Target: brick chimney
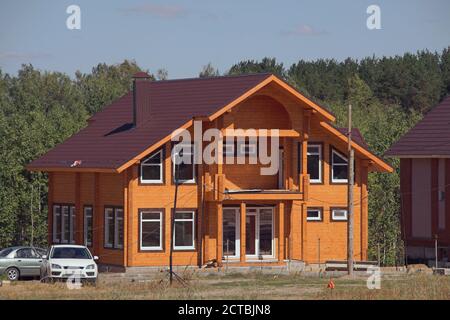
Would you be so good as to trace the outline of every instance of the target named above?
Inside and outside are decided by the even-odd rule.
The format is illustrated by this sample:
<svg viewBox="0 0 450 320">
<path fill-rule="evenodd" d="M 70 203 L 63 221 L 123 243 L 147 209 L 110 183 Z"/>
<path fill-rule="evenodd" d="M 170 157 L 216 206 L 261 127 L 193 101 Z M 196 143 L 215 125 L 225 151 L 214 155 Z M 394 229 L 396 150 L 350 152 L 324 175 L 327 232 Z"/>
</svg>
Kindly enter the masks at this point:
<svg viewBox="0 0 450 320">
<path fill-rule="evenodd" d="M 139 72 L 133 75 L 133 126 L 137 127 L 148 120 L 149 120 L 150 116 L 150 92 L 149 88 L 150 82 L 150 75 L 144 72 Z"/>
</svg>

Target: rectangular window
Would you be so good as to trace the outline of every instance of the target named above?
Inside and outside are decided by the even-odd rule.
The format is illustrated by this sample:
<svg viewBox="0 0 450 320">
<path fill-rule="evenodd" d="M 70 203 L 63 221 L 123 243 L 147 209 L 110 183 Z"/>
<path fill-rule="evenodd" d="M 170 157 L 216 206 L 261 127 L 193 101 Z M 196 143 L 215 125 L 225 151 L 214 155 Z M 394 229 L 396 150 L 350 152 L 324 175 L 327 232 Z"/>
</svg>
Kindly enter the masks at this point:
<svg viewBox="0 0 450 320">
<path fill-rule="evenodd" d="M 223 157 L 234 157 L 235 155 L 235 145 L 234 140 L 230 140 L 232 141 L 223 141 Z"/>
<path fill-rule="evenodd" d="M 90 206 L 85 206 L 84 209 L 84 242 L 85 246 L 91 247 L 93 244 L 93 208 Z"/>
<path fill-rule="evenodd" d="M 119 208 L 116 208 L 115 211 L 115 248 L 123 248 L 123 233 L 123 209 Z"/>
<path fill-rule="evenodd" d="M 163 250 L 163 211 L 152 211 L 140 211 L 140 250 Z"/>
<path fill-rule="evenodd" d="M 61 228 L 62 224 L 61 217 L 61 206 L 59 205 L 54 205 L 53 208 L 53 242 L 56 243 L 60 243 L 61 239 Z"/>
<path fill-rule="evenodd" d="M 173 148 L 172 156 L 173 170 L 173 180 L 177 179 L 179 183 L 195 183 L 195 176 L 194 153 L 194 145 L 179 144 L 175 144 Z"/>
<path fill-rule="evenodd" d="M 345 209 L 339 208 L 334 208 L 336 209 L 332 209 L 332 220 L 337 221 L 346 221 L 348 216 L 348 212 L 347 209 L 343 208 Z"/>
<path fill-rule="evenodd" d="M 307 221 L 322 221 L 322 209 L 320 208 L 308 208 L 307 211 Z"/>
<path fill-rule="evenodd" d="M 75 243 L 75 238 L 74 233 L 76 221 L 75 207 L 72 205 L 68 205 L 55 204 L 53 207 L 53 243 Z"/>
<path fill-rule="evenodd" d="M 119 207 L 105 207 L 104 228 L 104 246 L 107 248 L 114 248 L 119 249 L 123 248 L 123 208 Z"/>
<path fill-rule="evenodd" d="M 175 215 L 174 241 L 174 250 L 190 250 L 195 249 L 195 245 L 194 241 L 195 237 L 195 232 L 194 211 L 177 211 Z"/>
<path fill-rule="evenodd" d="M 273 208 L 268 209 L 262 208 L 259 211 L 259 255 L 268 256 L 273 256 L 272 250 L 273 240 Z"/>
<path fill-rule="evenodd" d="M 163 150 L 161 149 L 154 153 L 142 161 L 140 169 L 140 183 L 163 183 Z"/>
<path fill-rule="evenodd" d="M 104 246 L 108 248 L 112 248 L 114 245 L 114 209 L 112 208 L 105 208 L 105 218 L 104 227 L 105 233 Z"/>
<path fill-rule="evenodd" d="M 322 144 L 308 144 L 307 151 L 307 171 L 310 176 L 310 183 L 322 183 Z"/>
<path fill-rule="evenodd" d="M 223 211 L 223 256 L 234 257 L 240 257 L 240 250 L 239 227 L 240 222 L 239 217 L 239 208 L 224 208 Z"/>
<path fill-rule="evenodd" d="M 257 156 L 258 149 L 257 146 L 257 142 L 254 138 L 250 140 L 242 141 L 237 140 L 237 152 L 238 156 Z"/>
<path fill-rule="evenodd" d="M 69 242 L 70 234 L 70 228 L 69 211 L 69 207 L 67 206 L 62 206 L 62 233 L 61 242 L 63 243 L 67 243 Z"/>
<path fill-rule="evenodd" d="M 348 179 L 348 161 L 347 157 L 346 157 L 337 151 L 333 149 L 331 155 L 331 172 L 332 182 L 337 183 L 347 183 Z"/>
<path fill-rule="evenodd" d="M 70 221 L 69 233 L 70 237 L 70 243 L 75 243 L 74 227 L 76 223 L 76 214 L 74 205 L 69 207 Z"/>
</svg>

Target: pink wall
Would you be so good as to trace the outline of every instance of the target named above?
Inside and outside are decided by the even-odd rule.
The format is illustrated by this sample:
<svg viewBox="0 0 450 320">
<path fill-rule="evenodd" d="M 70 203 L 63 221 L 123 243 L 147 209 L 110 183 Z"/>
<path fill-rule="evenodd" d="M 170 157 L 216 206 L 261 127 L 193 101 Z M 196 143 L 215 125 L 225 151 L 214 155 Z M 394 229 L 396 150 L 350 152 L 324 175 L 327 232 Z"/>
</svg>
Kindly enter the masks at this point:
<svg viewBox="0 0 450 320">
<path fill-rule="evenodd" d="M 412 194 L 412 236 L 415 238 L 431 238 L 432 229 L 431 226 L 431 159 L 412 159 L 412 184 L 411 188 Z"/>
</svg>

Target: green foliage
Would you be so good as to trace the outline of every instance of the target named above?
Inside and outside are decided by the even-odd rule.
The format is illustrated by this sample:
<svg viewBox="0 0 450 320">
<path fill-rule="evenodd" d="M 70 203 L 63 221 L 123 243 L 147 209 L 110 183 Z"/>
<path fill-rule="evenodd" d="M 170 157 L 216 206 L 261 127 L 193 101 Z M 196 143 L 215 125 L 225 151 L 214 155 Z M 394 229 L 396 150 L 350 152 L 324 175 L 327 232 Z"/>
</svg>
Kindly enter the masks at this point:
<svg viewBox="0 0 450 320">
<path fill-rule="evenodd" d="M 47 230 L 47 176 L 42 173 L 31 173 L 24 169 L 26 165 L 85 126 L 87 118 L 130 90 L 132 74 L 141 70 L 134 61 L 125 61 L 118 65 L 97 64 L 88 75 L 77 71 L 74 79 L 58 72 L 43 72 L 35 69 L 30 65 L 23 65 L 15 78 L 0 72 L 0 247 L 16 244 L 28 244 L 31 240 L 31 216 L 34 223 L 34 245 L 45 245 Z M 228 75 L 251 73 L 271 72 L 285 79 L 301 91 L 331 108 L 337 118 L 338 125 L 347 126 L 347 104 L 353 104 L 353 125 L 359 128 L 373 152 L 380 156 L 403 134 L 417 122 L 425 112 L 450 91 L 450 46 L 440 54 L 425 51 L 401 56 L 377 58 L 371 57 L 358 61 L 350 59 L 340 62 L 333 60 L 299 61 L 287 69 L 273 58 L 265 58 L 260 61 L 251 60 L 239 62 L 231 67 Z M 382 264 L 393 264 L 401 258 L 400 223 L 399 162 L 394 159 L 388 159 L 396 169 L 394 174 L 372 173 L 369 177 L 369 257 L 375 260 L 378 256 L 378 247 Z M 217 76 L 220 72 L 208 63 L 199 76 Z M 157 74 L 157 79 L 167 79 L 167 72 L 162 69 Z"/>
<path fill-rule="evenodd" d="M 140 70 L 134 62 L 125 61 L 121 64 L 109 66 L 100 64 L 92 70 L 92 74 L 82 74 L 78 72 L 74 80 L 59 72 L 42 72 L 29 65 L 23 65 L 16 78 L 0 73 L 0 228 L 0 247 L 16 244 L 29 244 L 31 240 L 32 219 L 33 221 L 33 241 L 35 245 L 45 245 L 47 234 L 47 176 L 42 173 L 32 173 L 24 169 L 26 165 L 85 126 L 87 118 L 93 113 L 128 91 L 130 87 L 132 74 Z"/>
<path fill-rule="evenodd" d="M 276 58 L 268 58 L 266 57 L 260 62 L 253 60 L 242 61 L 232 66 L 228 72 L 228 75 L 248 74 L 255 73 L 272 73 L 282 78 L 286 77 L 284 68 L 282 63 L 277 63 Z"/>
<path fill-rule="evenodd" d="M 202 70 L 199 74 L 200 79 L 201 78 L 208 77 L 216 77 L 220 75 L 218 69 L 214 67 L 211 63 L 206 64 L 208 65 L 203 66 Z"/>
</svg>

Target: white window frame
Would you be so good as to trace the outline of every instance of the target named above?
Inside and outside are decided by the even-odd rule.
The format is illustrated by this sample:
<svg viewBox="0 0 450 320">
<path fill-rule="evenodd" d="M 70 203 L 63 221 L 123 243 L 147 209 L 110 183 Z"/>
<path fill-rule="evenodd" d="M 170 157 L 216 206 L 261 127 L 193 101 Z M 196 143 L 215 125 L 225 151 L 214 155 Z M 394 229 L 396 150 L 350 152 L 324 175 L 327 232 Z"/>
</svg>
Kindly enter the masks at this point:
<svg viewBox="0 0 450 320">
<path fill-rule="evenodd" d="M 192 245 L 190 246 L 177 246 L 175 241 L 176 237 L 176 230 L 175 228 L 173 234 L 173 238 L 174 250 L 194 250 L 195 248 L 195 238 L 196 240 L 195 231 L 195 211 L 191 210 L 177 210 L 174 214 L 174 229 L 176 222 L 192 222 Z M 177 219 L 176 217 L 176 213 L 190 213 L 192 214 L 192 218 L 188 219 Z"/>
<path fill-rule="evenodd" d="M 323 181 L 323 174 L 322 170 L 323 164 L 322 166 L 323 156 L 323 149 L 322 144 L 314 143 L 312 143 L 307 145 L 307 160 L 308 162 L 308 156 L 311 155 L 318 155 L 319 157 L 319 178 L 317 179 L 310 179 L 310 182 L 313 183 L 322 183 Z M 318 151 L 316 152 L 312 152 L 308 151 L 308 150 L 310 147 L 315 148 L 317 148 Z"/>
<path fill-rule="evenodd" d="M 348 210 L 344 208 L 333 208 L 332 211 L 332 220 L 335 221 L 347 221 L 348 219 Z M 345 212 L 345 218 L 340 217 L 336 217 L 335 214 L 336 210 L 337 211 Z"/>
<path fill-rule="evenodd" d="M 246 254 L 246 258 L 250 260 L 259 259 L 260 256 L 264 259 L 275 259 L 275 240 L 274 233 L 275 229 L 274 208 L 272 207 L 247 207 L 246 212 L 246 217 L 251 215 L 255 216 L 256 229 L 255 232 L 255 254 Z M 260 221 L 261 211 L 265 209 L 271 209 L 271 249 L 272 255 L 260 255 L 260 229 L 261 228 Z"/>
<path fill-rule="evenodd" d="M 319 208 L 307 208 L 307 215 L 306 220 L 309 221 L 322 221 L 323 215 L 323 209 Z M 319 213 L 318 217 L 308 217 L 308 212 L 312 212 L 313 211 L 317 212 Z"/>
<path fill-rule="evenodd" d="M 91 206 L 85 206 L 83 212 L 84 210 L 84 242 L 85 246 L 90 247 L 93 245 L 92 240 L 91 238 L 91 242 L 88 242 L 88 221 L 90 217 L 91 223 L 91 232 L 93 229 L 93 207 Z M 92 239 L 93 237 L 93 231 L 92 233 Z"/>
<path fill-rule="evenodd" d="M 332 150 L 331 157 L 331 181 L 334 183 L 347 183 L 348 181 L 348 179 L 335 179 L 334 176 L 334 166 L 347 166 L 347 170 L 348 172 L 348 158 L 344 156 L 344 155 L 333 148 Z M 347 162 L 346 164 L 337 163 L 334 163 L 334 154 L 346 160 Z"/>
<path fill-rule="evenodd" d="M 223 157 L 234 157 L 235 155 L 235 151 L 236 147 L 234 141 L 225 141 L 224 139 L 223 144 Z"/>
<path fill-rule="evenodd" d="M 164 182 L 163 171 L 163 166 L 164 162 L 163 155 L 163 149 L 160 149 L 160 150 L 152 154 L 143 161 L 141 163 L 140 178 L 140 182 L 146 184 L 151 184 L 162 183 Z M 143 167 L 146 167 L 159 166 L 160 170 L 160 179 L 143 179 Z M 147 160 L 149 160 L 158 155 L 159 153 L 160 155 L 160 160 L 161 160 L 159 164 L 153 163 L 146 163 Z"/>
<path fill-rule="evenodd" d="M 60 243 L 65 243 L 63 244 L 69 243 L 70 235 L 70 207 L 66 205 L 61 205 L 61 239 Z M 68 224 L 69 228 L 69 236 L 68 234 L 69 239 L 66 239 L 65 236 L 66 228 L 66 224 Z M 64 213 L 65 209 L 67 209 L 67 214 Z"/>
<path fill-rule="evenodd" d="M 119 234 L 120 236 L 119 227 L 119 221 L 123 222 L 122 223 L 122 232 L 124 227 L 123 221 L 124 217 L 123 215 L 124 213 L 122 208 L 114 208 L 114 248 L 118 249 L 122 249 L 123 247 L 123 243 L 121 244 L 119 244 Z M 124 236 L 122 233 L 122 243 L 124 240 Z M 121 216 L 117 213 L 121 211 Z"/>
<path fill-rule="evenodd" d="M 163 250 L 163 212 L 159 210 L 142 210 L 139 215 L 140 221 L 140 232 L 139 236 L 140 242 L 140 250 L 145 251 L 153 251 L 157 250 L 158 251 Z M 159 222 L 160 234 L 160 242 L 159 246 L 143 246 L 142 237 L 143 223 L 144 223 L 148 222 Z M 159 215 L 159 219 L 143 219 L 143 214 L 145 213 L 158 213 Z"/>
<path fill-rule="evenodd" d="M 196 167 L 194 161 L 195 152 L 195 148 L 194 144 L 179 143 L 175 145 L 174 144 L 173 148 L 176 148 L 176 146 L 180 146 L 184 153 L 186 147 L 190 147 L 189 155 L 190 154 L 192 158 L 192 175 L 193 179 L 185 180 L 180 179 L 179 178 L 178 183 L 196 183 L 196 174 L 195 169 Z M 176 173 L 175 171 L 176 169 L 176 165 L 175 156 L 176 156 L 175 152 L 173 152 L 172 157 L 172 179 L 175 184 Z"/>
<path fill-rule="evenodd" d="M 104 210 L 104 247 L 107 248 L 113 248 L 114 246 L 114 234 L 112 235 L 113 239 L 109 239 L 109 225 L 111 222 L 114 226 L 114 208 L 112 207 L 106 207 Z M 114 232 L 115 234 L 115 230 L 114 228 Z"/>
<path fill-rule="evenodd" d="M 235 242 L 235 255 L 228 255 L 228 258 L 239 258 L 240 256 L 240 208 L 234 208 L 226 207 L 228 208 L 223 208 L 223 210 L 234 210 L 235 218 L 235 233 L 236 237 Z M 226 245 L 223 245 L 222 251 L 223 253 L 223 259 L 227 258 L 226 249 Z M 222 231 L 223 229 L 223 220 L 222 222 Z"/>
<path fill-rule="evenodd" d="M 74 228 L 74 227 L 76 223 L 76 211 L 74 206 L 68 206 L 69 208 L 69 242 L 72 244 L 76 243 Z"/>
<path fill-rule="evenodd" d="M 54 206 L 53 204 L 53 242 L 56 243 L 60 243 L 61 239 L 62 219 L 61 205 L 59 205 L 55 204 Z M 57 217 L 58 215 L 61 223 L 61 227 L 59 231 L 59 238 L 57 238 L 58 234 L 57 229 Z M 58 214 L 56 209 L 59 209 L 59 213 Z"/>
</svg>

